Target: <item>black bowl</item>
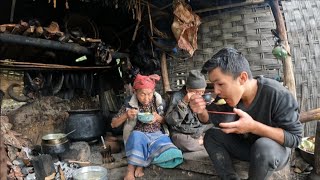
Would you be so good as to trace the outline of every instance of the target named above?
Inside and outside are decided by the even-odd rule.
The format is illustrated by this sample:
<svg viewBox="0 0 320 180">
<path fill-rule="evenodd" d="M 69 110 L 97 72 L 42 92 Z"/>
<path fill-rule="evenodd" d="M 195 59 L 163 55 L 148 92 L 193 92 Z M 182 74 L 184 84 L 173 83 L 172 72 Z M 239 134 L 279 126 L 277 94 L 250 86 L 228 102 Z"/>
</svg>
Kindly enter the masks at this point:
<svg viewBox="0 0 320 180">
<path fill-rule="evenodd" d="M 207 105 L 206 109 L 209 111 L 225 112 L 233 112 L 233 107 L 229 106 L 228 104 L 218 105 L 214 103 L 210 103 L 212 104 Z"/>
<path fill-rule="evenodd" d="M 209 112 L 209 116 L 210 120 L 215 126 L 219 126 L 220 123 L 225 123 L 237 121 L 239 118 L 239 117 L 236 113 L 232 112 L 228 112 L 212 111 L 207 111 Z"/>
</svg>

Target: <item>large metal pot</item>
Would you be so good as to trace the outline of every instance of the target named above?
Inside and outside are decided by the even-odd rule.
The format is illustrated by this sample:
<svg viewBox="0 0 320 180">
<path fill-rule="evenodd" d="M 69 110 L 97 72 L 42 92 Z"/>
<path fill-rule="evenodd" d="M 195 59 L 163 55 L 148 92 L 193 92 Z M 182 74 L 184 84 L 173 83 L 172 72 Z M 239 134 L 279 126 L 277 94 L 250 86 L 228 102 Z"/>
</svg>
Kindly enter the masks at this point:
<svg viewBox="0 0 320 180">
<path fill-rule="evenodd" d="M 46 154 L 59 154 L 64 152 L 69 149 L 70 144 L 66 134 L 60 133 L 55 133 L 51 134 L 46 134 L 46 135 L 42 137 L 42 142 L 41 144 L 42 152 Z"/>
<path fill-rule="evenodd" d="M 99 109 L 89 109 L 85 110 L 78 110 L 68 111 L 69 115 L 69 116 L 66 122 L 66 133 L 75 129 L 76 131 L 68 136 L 69 139 L 76 141 L 91 141 L 99 138 L 100 136 L 105 134 L 106 130 L 106 124 L 102 117 L 102 116 Z"/>
</svg>

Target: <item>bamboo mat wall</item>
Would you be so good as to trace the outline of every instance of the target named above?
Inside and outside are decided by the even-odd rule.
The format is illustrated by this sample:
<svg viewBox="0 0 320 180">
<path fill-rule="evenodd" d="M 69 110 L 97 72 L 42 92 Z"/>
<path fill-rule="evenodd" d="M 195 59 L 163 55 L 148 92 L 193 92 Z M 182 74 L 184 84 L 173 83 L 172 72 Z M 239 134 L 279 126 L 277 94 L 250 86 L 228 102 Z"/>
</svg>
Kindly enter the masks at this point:
<svg viewBox="0 0 320 180">
<path fill-rule="evenodd" d="M 200 69 L 205 61 L 211 58 L 214 53 L 224 47 L 233 47 L 243 52 L 249 61 L 253 75 L 262 75 L 279 80 L 283 77 L 282 62 L 276 59 L 271 53 L 274 45 L 273 37 L 270 30 L 277 28 L 270 7 L 266 4 L 259 4 L 261 5 L 248 6 L 222 10 L 214 15 L 201 18 L 202 23 L 199 29 L 198 36 L 198 49 L 192 58 L 184 60 L 172 59 L 168 59 L 168 70 L 171 89 L 176 90 L 180 89 L 184 84 L 188 72 L 192 69 Z M 306 111 L 320 107 L 320 81 L 316 78 L 320 77 L 320 47 L 319 43 L 320 31 L 320 0 L 306 1 L 292 0 L 290 1 L 282 1 L 282 6 L 288 33 L 288 39 L 291 50 L 292 58 L 294 69 L 297 92 L 297 98 L 301 111 Z M 305 123 L 305 136 L 314 135 L 316 127 L 315 122 Z"/>
<path fill-rule="evenodd" d="M 274 43 L 271 29 L 275 29 L 276 25 L 270 7 L 266 4 L 260 4 L 262 5 L 249 6 L 223 10 L 216 14 L 201 18 L 202 23 L 199 28 L 198 37 L 198 49 L 192 58 L 185 60 L 172 59 L 168 61 L 168 70 L 171 88 L 174 90 L 181 88 L 184 84 L 186 77 L 191 69 L 200 69 L 206 60 L 210 59 L 214 53 L 224 47 L 234 47 L 243 53 L 249 61 L 253 75 L 263 75 L 271 78 L 278 79 L 282 79 L 282 63 L 273 57 L 272 52 Z"/>
<path fill-rule="evenodd" d="M 295 69 L 295 77 L 297 93 L 297 99 L 300 104 L 301 111 L 307 111 L 313 109 L 320 108 L 320 80 L 318 79 L 320 76 L 320 47 L 319 43 L 320 35 L 320 0 L 305 1 L 297 0 L 293 0 L 289 1 L 283 1 L 283 11 L 286 21 L 287 30 L 290 47 Z M 305 123 L 305 136 L 315 135 L 316 122 Z"/>
</svg>

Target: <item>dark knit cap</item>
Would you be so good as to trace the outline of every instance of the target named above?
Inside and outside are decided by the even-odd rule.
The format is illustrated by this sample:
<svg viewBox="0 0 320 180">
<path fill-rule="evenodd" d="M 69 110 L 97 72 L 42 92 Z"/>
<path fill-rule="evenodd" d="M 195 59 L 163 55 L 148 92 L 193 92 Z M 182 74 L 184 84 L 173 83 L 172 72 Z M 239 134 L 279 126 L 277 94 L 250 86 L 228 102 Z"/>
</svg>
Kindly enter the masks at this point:
<svg viewBox="0 0 320 180">
<path fill-rule="evenodd" d="M 186 86 L 187 88 L 192 89 L 197 89 L 206 88 L 207 85 L 206 82 L 204 75 L 199 71 L 197 70 L 191 70 L 189 73 L 189 75 L 187 79 Z"/>
</svg>

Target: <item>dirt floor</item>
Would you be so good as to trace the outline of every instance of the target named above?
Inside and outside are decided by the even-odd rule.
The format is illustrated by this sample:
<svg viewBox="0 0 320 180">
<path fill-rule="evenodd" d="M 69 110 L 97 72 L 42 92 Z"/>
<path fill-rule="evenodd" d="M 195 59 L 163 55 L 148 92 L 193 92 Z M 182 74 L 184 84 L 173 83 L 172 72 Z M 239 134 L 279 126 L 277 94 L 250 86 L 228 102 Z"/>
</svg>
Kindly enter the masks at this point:
<svg viewBox="0 0 320 180">
<path fill-rule="evenodd" d="M 15 118 L 12 122 L 16 126 L 15 129 L 18 132 L 22 133 L 33 140 L 33 142 L 38 143 L 39 139 L 39 134 L 43 134 L 45 131 L 56 130 L 63 125 L 63 121 L 68 117 L 65 113 L 71 106 L 63 100 L 53 97 L 42 99 L 36 102 L 32 105 L 28 105 L 21 103 L 17 103 L 9 99 L 5 100 L 2 105 L 1 114 L 3 115 L 5 114 Z M 152 179 L 219 179 L 218 177 L 213 175 L 190 171 L 179 168 L 171 169 L 163 169 L 152 165 L 145 169 L 145 176 L 137 179 L 141 179 L 145 180 Z M 124 179 L 123 178 L 126 172 L 126 161 L 124 157 L 124 152 L 122 152 L 118 155 L 119 157 L 116 163 L 102 165 L 107 168 L 109 173 L 109 179 L 116 180 Z M 295 173 L 293 168 L 291 168 L 291 180 L 308 180 L 308 173 Z M 41 128 L 34 128 L 34 126 L 43 127 Z M 80 103 L 75 102 L 76 105 Z M 116 153 L 114 156 L 117 157 Z"/>
</svg>

